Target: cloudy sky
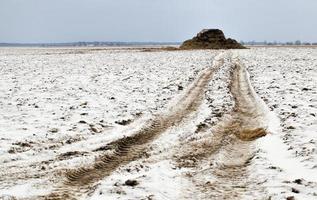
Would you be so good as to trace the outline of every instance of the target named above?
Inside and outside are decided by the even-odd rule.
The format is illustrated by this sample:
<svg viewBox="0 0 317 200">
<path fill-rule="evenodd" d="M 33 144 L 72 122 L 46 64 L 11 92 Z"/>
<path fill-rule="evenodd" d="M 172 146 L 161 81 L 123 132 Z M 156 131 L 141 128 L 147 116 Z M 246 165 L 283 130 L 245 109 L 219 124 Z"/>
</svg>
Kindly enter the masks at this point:
<svg viewBox="0 0 317 200">
<path fill-rule="evenodd" d="M 317 0 L 0 0 L 0 42 L 21 42 L 25 43 L 36 42 L 61 42 L 84 41 L 154 41 L 169 42 L 182 41 L 191 37 L 204 28 L 221 28 L 227 36 L 240 40 L 249 41 L 253 40 L 260 41 L 292 41 L 297 40 L 317 42 Z"/>
</svg>

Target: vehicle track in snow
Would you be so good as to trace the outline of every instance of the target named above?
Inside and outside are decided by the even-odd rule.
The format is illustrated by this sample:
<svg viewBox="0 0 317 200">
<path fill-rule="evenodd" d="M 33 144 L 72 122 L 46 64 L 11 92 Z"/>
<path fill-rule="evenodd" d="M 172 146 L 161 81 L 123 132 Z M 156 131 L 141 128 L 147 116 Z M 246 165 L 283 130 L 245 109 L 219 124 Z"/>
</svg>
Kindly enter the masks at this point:
<svg viewBox="0 0 317 200">
<path fill-rule="evenodd" d="M 267 128 L 266 112 L 261 101 L 255 92 L 250 82 L 248 72 L 238 58 L 235 58 L 230 61 L 232 66 L 230 87 L 230 91 L 233 97 L 235 105 L 231 113 L 223 118 L 215 127 L 205 133 L 197 140 L 193 140 L 189 143 L 181 145 L 184 152 L 177 158 L 177 162 L 180 167 L 186 167 L 194 169 L 191 173 L 187 175 L 197 188 L 184 195 L 184 199 L 194 198 L 195 199 L 240 199 L 244 196 L 252 196 L 252 192 L 263 189 L 253 185 L 248 178 L 248 168 L 249 162 L 253 155 L 252 150 L 252 145 L 254 140 L 267 134 L 266 128 Z"/>
<path fill-rule="evenodd" d="M 96 161 L 88 166 L 68 170 L 65 174 L 65 180 L 55 187 L 55 189 L 48 195 L 39 197 L 39 199 L 77 199 L 83 194 L 87 193 L 98 181 L 109 175 L 119 167 L 124 165 L 143 156 L 146 152 L 147 145 L 170 127 L 177 125 L 187 116 L 191 113 L 195 111 L 203 99 L 204 92 L 215 70 L 216 70 L 224 63 L 222 54 L 216 57 L 212 66 L 202 71 L 193 83 L 189 87 L 177 103 L 169 108 L 167 112 L 156 116 L 137 132 L 131 136 L 125 137 L 108 144 L 110 150 L 97 158 Z"/>
</svg>

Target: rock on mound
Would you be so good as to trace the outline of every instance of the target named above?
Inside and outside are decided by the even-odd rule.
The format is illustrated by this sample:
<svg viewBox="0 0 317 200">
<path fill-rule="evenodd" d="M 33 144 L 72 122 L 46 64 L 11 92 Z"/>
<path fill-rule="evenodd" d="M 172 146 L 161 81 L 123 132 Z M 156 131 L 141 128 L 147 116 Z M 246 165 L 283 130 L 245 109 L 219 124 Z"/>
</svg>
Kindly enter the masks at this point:
<svg viewBox="0 0 317 200">
<path fill-rule="evenodd" d="M 197 34 L 197 36 L 192 39 L 188 40 L 187 40 L 179 47 L 182 49 L 241 49 L 246 48 L 243 46 L 235 40 L 230 38 L 226 39 L 223 32 L 221 30 L 217 29 L 203 29 L 202 31 Z"/>
</svg>

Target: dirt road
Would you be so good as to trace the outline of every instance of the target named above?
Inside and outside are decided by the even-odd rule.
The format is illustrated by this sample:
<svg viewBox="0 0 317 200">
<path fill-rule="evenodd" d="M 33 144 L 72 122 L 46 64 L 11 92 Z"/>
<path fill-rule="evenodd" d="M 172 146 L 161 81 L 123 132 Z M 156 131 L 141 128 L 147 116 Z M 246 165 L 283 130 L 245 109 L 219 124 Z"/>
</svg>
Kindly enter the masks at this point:
<svg viewBox="0 0 317 200">
<path fill-rule="evenodd" d="M 253 157 L 252 145 L 254 140 L 267 135 L 266 128 L 267 124 L 266 117 L 266 111 L 263 107 L 263 103 L 254 91 L 250 82 L 248 72 L 238 58 L 231 59 L 232 66 L 230 90 L 235 103 L 234 108 L 230 114 L 225 116 L 222 121 L 211 130 L 208 130 L 201 139 L 193 141 L 182 145 L 182 148 L 186 148 L 185 154 L 180 155 L 178 162 L 180 166 L 192 168 L 194 172 L 188 175 L 197 188 L 183 198 L 187 199 L 191 196 L 195 196 L 195 199 L 240 199 L 256 191 L 263 190 L 259 186 L 255 186 L 249 181 L 247 167 L 250 161 Z M 210 180 L 206 182 L 206 177 L 212 176 Z"/>
</svg>

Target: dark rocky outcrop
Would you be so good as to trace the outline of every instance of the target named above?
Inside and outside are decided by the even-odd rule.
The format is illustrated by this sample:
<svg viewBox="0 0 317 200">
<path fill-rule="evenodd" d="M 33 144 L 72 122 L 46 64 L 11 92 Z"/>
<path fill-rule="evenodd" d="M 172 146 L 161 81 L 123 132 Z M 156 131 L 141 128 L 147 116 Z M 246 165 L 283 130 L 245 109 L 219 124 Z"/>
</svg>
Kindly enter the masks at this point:
<svg viewBox="0 0 317 200">
<path fill-rule="evenodd" d="M 243 46 L 235 40 L 230 38 L 226 39 L 223 32 L 221 30 L 217 29 L 203 29 L 202 31 L 197 34 L 197 36 L 189 40 L 186 40 L 180 47 L 180 49 L 244 49 L 245 47 Z"/>
</svg>

